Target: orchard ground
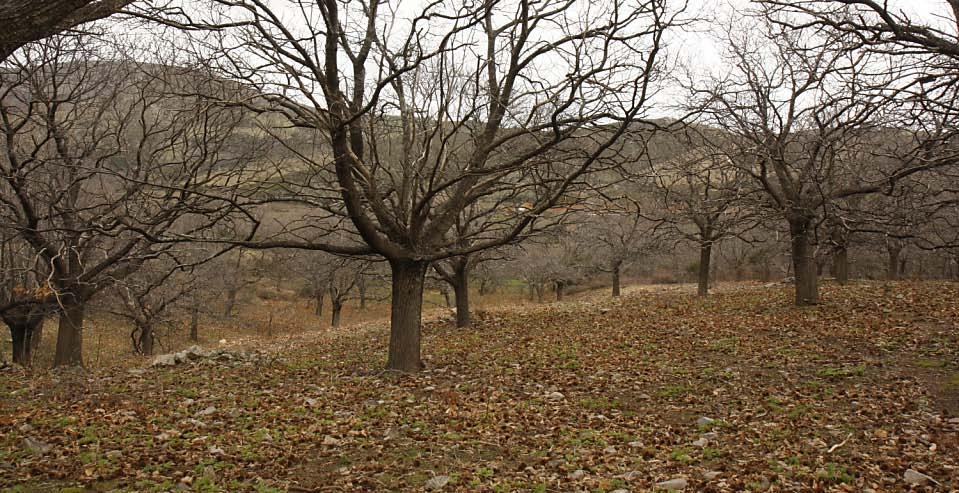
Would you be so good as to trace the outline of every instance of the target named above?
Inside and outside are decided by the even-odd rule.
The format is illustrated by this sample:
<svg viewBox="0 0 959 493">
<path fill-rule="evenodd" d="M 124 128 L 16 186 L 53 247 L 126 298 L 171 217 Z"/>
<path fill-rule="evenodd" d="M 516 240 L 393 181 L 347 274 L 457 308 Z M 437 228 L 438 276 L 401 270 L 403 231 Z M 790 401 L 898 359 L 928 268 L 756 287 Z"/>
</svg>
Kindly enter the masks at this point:
<svg viewBox="0 0 959 493">
<path fill-rule="evenodd" d="M 268 357 L 242 363 L 202 361 L 165 368 L 144 368 L 145 360 L 100 358 L 86 373 L 10 370 L 0 371 L 0 489 L 7 491 L 413 491 L 656 491 L 660 482 L 686 483 L 686 491 L 953 491 L 959 485 L 959 284 L 942 282 L 858 282 L 846 287 L 825 283 L 820 306 L 793 308 L 790 285 L 730 284 L 702 301 L 687 287 L 632 287 L 619 300 L 591 291 L 562 303 L 515 305 L 477 311 L 474 328 L 456 329 L 444 317 L 430 317 L 423 330 L 427 370 L 411 376 L 383 372 L 388 332 L 382 318 L 325 330 L 292 330 L 304 314 L 276 309 L 270 335 L 260 328 L 230 342 L 230 349 L 262 349 Z M 213 347 L 220 332 L 206 331 Z"/>
</svg>

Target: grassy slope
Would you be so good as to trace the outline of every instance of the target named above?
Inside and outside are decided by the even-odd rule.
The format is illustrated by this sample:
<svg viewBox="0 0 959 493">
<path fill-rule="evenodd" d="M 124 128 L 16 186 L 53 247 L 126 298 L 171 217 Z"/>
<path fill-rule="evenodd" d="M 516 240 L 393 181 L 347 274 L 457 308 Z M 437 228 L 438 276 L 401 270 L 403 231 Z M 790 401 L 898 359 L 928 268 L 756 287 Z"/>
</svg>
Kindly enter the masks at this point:
<svg viewBox="0 0 959 493">
<path fill-rule="evenodd" d="M 693 491 L 821 491 L 906 490 L 901 474 L 910 467 L 941 481 L 941 491 L 959 488 L 959 422 L 954 422 L 959 375 L 958 285 L 942 283 L 867 284 L 824 288 L 824 305 L 806 310 L 790 307 L 788 287 L 752 287 L 718 293 L 704 303 L 681 291 L 634 291 L 619 302 L 593 296 L 569 303 L 488 311 L 474 329 L 461 331 L 440 323 L 427 324 L 425 348 L 429 370 L 412 377 L 381 373 L 387 338 L 383 322 L 274 339 L 267 349 L 278 356 L 272 364 L 233 367 L 193 365 L 134 374 L 114 368 L 85 376 L 0 373 L 0 485 L 30 491 L 54 491 L 70 485 L 106 490 L 167 491 L 181 483 L 196 491 L 271 491 L 418 490 L 433 475 L 451 475 L 448 491 L 571 491 L 652 490 L 657 481 L 683 476 Z M 27 434 L 54 445 L 52 453 L 32 456 L 19 445 Z M 717 419 L 710 426 L 696 426 L 700 415 Z M 705 471 L 720 471 L 717 479 L 703 480 Z M 196 412 L 212 406 L 214 413 L 196 418 Z M 706 436 L 705 448 L 692 443 Z"/>
</svg>

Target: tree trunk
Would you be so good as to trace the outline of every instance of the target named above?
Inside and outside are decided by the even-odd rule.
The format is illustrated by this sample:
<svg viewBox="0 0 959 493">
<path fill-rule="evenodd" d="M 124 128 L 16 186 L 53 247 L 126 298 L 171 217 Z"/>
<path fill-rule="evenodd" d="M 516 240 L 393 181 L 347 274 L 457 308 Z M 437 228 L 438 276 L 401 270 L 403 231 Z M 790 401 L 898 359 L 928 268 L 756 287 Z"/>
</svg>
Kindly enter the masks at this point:
<svg viewBox="0 0 959 493">
<path fill-rule="evenodd" d="M 367 289 L 365 277 L 361 274 L 358 281 L 357 285 L 359 294 L 359 310 L 366 310 L 367 300 Z"/>
<path fill-rule="evenodd" d="M 444 299 L 446 309 L 447 308 L 452 308 L 453 305 L 448 287 L 445 284 L 441 286 L 440 291 Z"/>
<path fill-rule="evenodd" d="M 847 285 L 849 278 L 849 272 L 848 249 L 844 247 L 840 247 L 833 253 L 832 274 L 840 285 Z"/>
<path fill-rule="evenodd" d="M 708 296 L 710 274 L 712 242 L 710 241 L 706 241 L 700 244 L 700 257 L 698 275 L 698 287 L 697 292 L 698 296 L 703 297 Z"/>
<path fill-rule="evenodd" d="M 37 323 L 36 327 L 32 330 L 32 334 L 30 339 L 31 351 L 32 352 L 36 351 L 39 347 L 42 341 L 44 321 L 44 317 L 40 315 L 39 321 Z"/>
<path fill-rule="evenodd" d="M 33 341 L 37 338 L 38 329 L 42 326 L 43 316 L 36 313 L 26 312 L 14 316 L 6 315 L 3 317 L 10 330 L 13 347 L 13 351 L 12 358 L 14 363 L 24 366 L 30 366 L 32 361 L 32 356 L 35 345 Z"/>
<path fill-rule="evenodd" d="M 456 307 L 456 326 L 459 328 L 465 328 L 471 326 L 471 318 L 469 296 L 469 269 L 464 265 L 457 264 L 453 274 L 453 285 Z"/>
<path fill-rule="evenodd" d="M 198 342 L 198 336 L 199 314 L 199 308 L 195 301 L 191 311 L 190 326 L 190 340 L 193 342 Z"/>
<path fill-rule="evenodd" d="M 792 263 L 795 277 L 795 302 L 797 306 L 813 305 L 818 303 L 818 291 L 817 266 L 813 254 L 813 250 L 809 228 L 812 220 L 804 219 L 790 221 Z"/>
<path fill-rule="evenodd" d="M 224 317 L 228 317 L 232 316 L 233 311 L 238 293 L 238 289 L 231 288 L 227 292 L 227 297 L 225 307 L 223 313 Z"/>
<path fill-rule="evenodd" d="M 429 262 L 395 260 L 390 262 L 392 274 L 391 329 L 387 369 L 405 372 L 417 372 L 423 368 L 420 351 L 420 335 L 424 283 L 426 270 L 429 266 Z"/>
<path fill-rule="evenodd" d="M 139 327 L 140 330 L 139 335 L 139 347 L 141 354 L 148 356 L 152 355 L 154 350 L 154 336 L 153 327 L 148 324 L 144 324 Z"/>
<path fill-rule="evenodd" d="M 897 247 L 887 247 L 888 258 L 887 271 L 887 278 L 890 280 L 898 280 L 900 277 L 900 258 L 901 248 Z"/>
<path fill-rule="evenodd" d="M 554 284 L 554 289 L 557 302 L 563 301 L 564 293 L 564 283 L 561 281 L 556 281 Z"/>
<path fill-rule="evenodd" d="M 536 285 L 535 286 L 535 291 L 538 303 L 543 303 L 544 301 L 544 294 L 545 288 L 543 284 L 538 284 Z"/>
<path fill-rule="evenodd" d="M 335 298 L 331 298 L 331 310 L 332 314 L 331 319 L 331 327 L 339 327 L 341 319 L 341 314 L 343 306 L 343 303 Z"/>
<path fill-rule="evenodd" d="M 63 301 L 60 312 L 56 350 L 54 362 L 54 367 L 71 366 L 83 366 L 82 349 L 83 324 L 85 317 L 85 304 L 74 299 L 72 295 L 67 295 Z"/>
<path fill-rule="evenodd" d="M 621 264 L 623 263 L 617 261 L 613 263 L 612 268 L 612 297 L 621 297 Z"/>
<path fill-rule="evenodd" d="M 314 294 L 315 308 L 314 312 L 317 317 L 321 317 L 323 314 L 323 306 L 325 298 L 325 289 L 317 289 Z"/>
</svg>

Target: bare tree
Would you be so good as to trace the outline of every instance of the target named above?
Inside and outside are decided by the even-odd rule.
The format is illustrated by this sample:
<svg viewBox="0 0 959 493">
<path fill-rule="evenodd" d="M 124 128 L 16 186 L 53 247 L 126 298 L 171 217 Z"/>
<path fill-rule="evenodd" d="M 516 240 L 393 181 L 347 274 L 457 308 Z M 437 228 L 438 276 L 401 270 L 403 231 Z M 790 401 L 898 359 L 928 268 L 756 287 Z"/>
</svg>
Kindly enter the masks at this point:
<svg viewBox="0 0 959 493">
<path fill-rule="evenodd" d="M 14 232 L 51 271 L 43 284 L 53 292 L 60 317 L 55 365 L 82 365 L 82 334 L 86 305 L 93 295 L 127 276 L 174 246 L 147 243 L 144 235 L 160 231 L 171 234 L 212 231 L 211 224 L 230 215 L 230 201 L 212 198 L 209 193 L 237 180 L 228 164 L 245 157 L 227 148 L 233 131 L 243 118 L 237 111 L 206 107 L 197 98 L 174 96 L 219 86 L 191 69 L 158 64 L 135 64 L 99 41 L 83 36 L 55 37 L 24 47 L 9 59 L 12 66 L 4 71 L 0 88 L 0 131 L 4 137 L 0 197 L 9 222 L 2 227 Z"/>
<path fill-rule="evenodd" d="M 383 256 L 391 264 L 392 278 L 391 335 L 388 368 L 403 371 L 420 370 L 420 323 L 424 277 L 430 263 L 510 243 L 593 169 L 627 126 L 641 116 L 658 73 L 663 32 L 675 21 L 663 0 L 633 3 L 556 1 L 505 3 L 432 2 L 420 14 L 410 19 L 389 2 L 289 1 L 289 11 L 262 1 L 220 1 L 229 17 L 215 22 L 249 23 L 217 40 L 222 71 L 257 88 L 262 98 L 237 102 L 258 111 L 281 113 L 292 125 L 313 130 L 329 152 L 299 152 L 298 180 L 283 180 L 289 194 L 275 199 L 302 205 L 312 213 L 278 234 L 243 243 L 260 248 L 283 247 L 325 250 L 336 254 Z M 502 211 L 465 246 L 450 230 L 467 207 L 475 205 Z M 332 217 L 347 217 L 361 242 L 349 244 L 307 240 L 303 230 L 328 228 Z M 511 201 L 532 203 L 530 210 L 496 207 Z M 582 8 L 590 15 L 573 14 Z"/>
<path fill-rule="evenodd" d="M 781 213 L 789 227 L 793 266 L 796 278 L 796 304 L 815 304 L 818 300 L 817 267 L 814 259 L 816 231 L 829 204 L 855 196 L 886 191 L 899 179 L 936 166 L 917 151 L 942 137 L 925 135 L 904 152 L 895 151 L 902 157 L 894 167 L 870 166 L 862 158 L 870 153 L 863 148 L 875 145 L 878 138 L 892 126 L 903 128 L 917 121 L 904 109 L 904 117 L 886 107 L 896 74 L 893 70 L 868 70 L 875 63 L 868 52 L 843 50 L 842 39 L 820 38 L 816 34 L 793 30 L 777 21 L 769 11 L 763 11 L 746 27 L 752 34 L 733 29 L 727 30 L 728 54 L 733 67 L 729 75 L 696 92 L 703 103 L 705 120 L 725 132 L 731 160 L 743 169 L 764 193 L 769 203 Z M 891 113 L 900 119 L 889 120 Z"/>
</svg>

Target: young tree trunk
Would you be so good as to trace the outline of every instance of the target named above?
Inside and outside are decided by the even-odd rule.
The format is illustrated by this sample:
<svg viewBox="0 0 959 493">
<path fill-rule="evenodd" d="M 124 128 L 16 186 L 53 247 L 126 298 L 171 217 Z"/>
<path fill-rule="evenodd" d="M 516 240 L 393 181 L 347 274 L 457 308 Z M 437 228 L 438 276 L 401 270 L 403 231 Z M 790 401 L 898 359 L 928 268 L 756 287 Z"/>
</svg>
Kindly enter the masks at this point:
<svg viewBox="0 0 959 493">
<path fill-rule="evenodd" d="M 545 287 L 541 284 L 536 284 L 535 287 L 535 291 L 538 303 L 543 303 L 544 301 L 544 295 Z"/>
<path fill-rule="evenodd" d="M 710 274 L 712 242 L 710 241 L 706 241 L 700 244 L 700 257 L 698 275 L 698 287 L 697 292 L 698 296 L 703 297 L 708 296 Z"/>
<path fill-rule="evenodd" d="M 887 247 L 888 260 L 887 269 L 887 278 L 890 280 L 898 280 L 900 277 L 900 258 L 901 248 L 897 247 Z"/>
<path fill-rule="evenodd" d="M 331 298 L 331 310 L 332 314 L 331 319 L 331 327 L 339 327 L 341 319 L 341 314 L 343 306 L 343 303 L 335 298 Z"/>
<path fill-rule="evenodd" d="M 44 324 L 44 317 L 41 316 L 36 326 L 32 331 L 32 335 L 30 339 L 31 352 L 36 351 L 39 347 L 42 341 L 43 332 Z"/>
<path fill-rule="evenodd" d="M 365 277 L 362 275 L 360 275 L 357 284 L 359 295 L 359 310 L 366 310 L 367 300 L 367 289 Z"/>
<path fill-rule="evenodd" d="M 420 335 L 424 281 L 429 262 L 394 260 L 390 262 L 392 274 L 391 329 L 387 369 L 405 372 L 417 372 L 423 368 L 420 350 Z"/>
<path fill-rule="evenodd" d="M 224 317 L 228 317 L 232 316 L 233 311 L 238 293 L 238 289 L 230 288 L 227 292 L 227 297 L 225 307 L 223 313 Z"/>
<path fill-rule="evenodd" d="M 849 270 L 848 249 L 844 247 L 840 247 L 833 253 L 832 274 L 840 285 L 847 285 L 849 278 Z"/>
<path fill-rule="evenodd" d="M 190 326 L 190 340 L 193 342 L 198 342 L 198 336 L 199 314 L 199 308 L 195 301 L 191 311 Z"/>
<path fill-rule="evenodd" d="M 323 306 L 325 298 L 325 289 L 317 289 L 314 294 L 315 308 L 314 312 L 317 317 L 321 317 L 323 314 Z"/>
<path fill-rule="evenodd" d="M 621 297 L 621 262 L 615 261 L 612 266 L 612 297 Z"/>
<path fill-rule="evenodd" d="M 471 326 L 471 320 L 469 296 L 469 269 L 465 266 L 459 265 L 454 269 L 453 285 L 456 307 L 456 326 L 459 328 L 465 328 Z"/>
<path fill-rule="evenodd" d="M 153 327 L 148 324 L 143 324 L 138 328 L 140 329 L 139 336 L 139 347 L 141 354 L 148 356 L 152 355 L 154 350 L 154 336 Z"/>
<path fill-rule="evenodd" d="M 564 293 L 564 283 L 561 281 L 556 281 L 554 284 L 554 289 L 557 302 L 563 301 Z"/>
<path fill-rule="evenodd" d="M 56 349 L 54 361 L 54 367 L 71 366 L 83 366 L 82 349 L 82 335 L 85 316 L 85 304 L 68 295 L 63 301 L 60 312 Z"/>
<path fill-rule="evenodd" d="M 803 218 L 790 221 L 792 263 L 795 277 L 795 302 L 797 306 L 813 305 L 818 303 L 818 289 L 817 268 L 813 253 L 811 238 L 812 233 L 809 229 L 811 225 L 811 220 Z"/>
<path fill-rule="evenodd" d="M 452 308 L 453 305 L 448 287 L 445 285 L 441 285 L 440 291 L 444 299 L 445 304 L 446 308 Z"/>
</svg>

